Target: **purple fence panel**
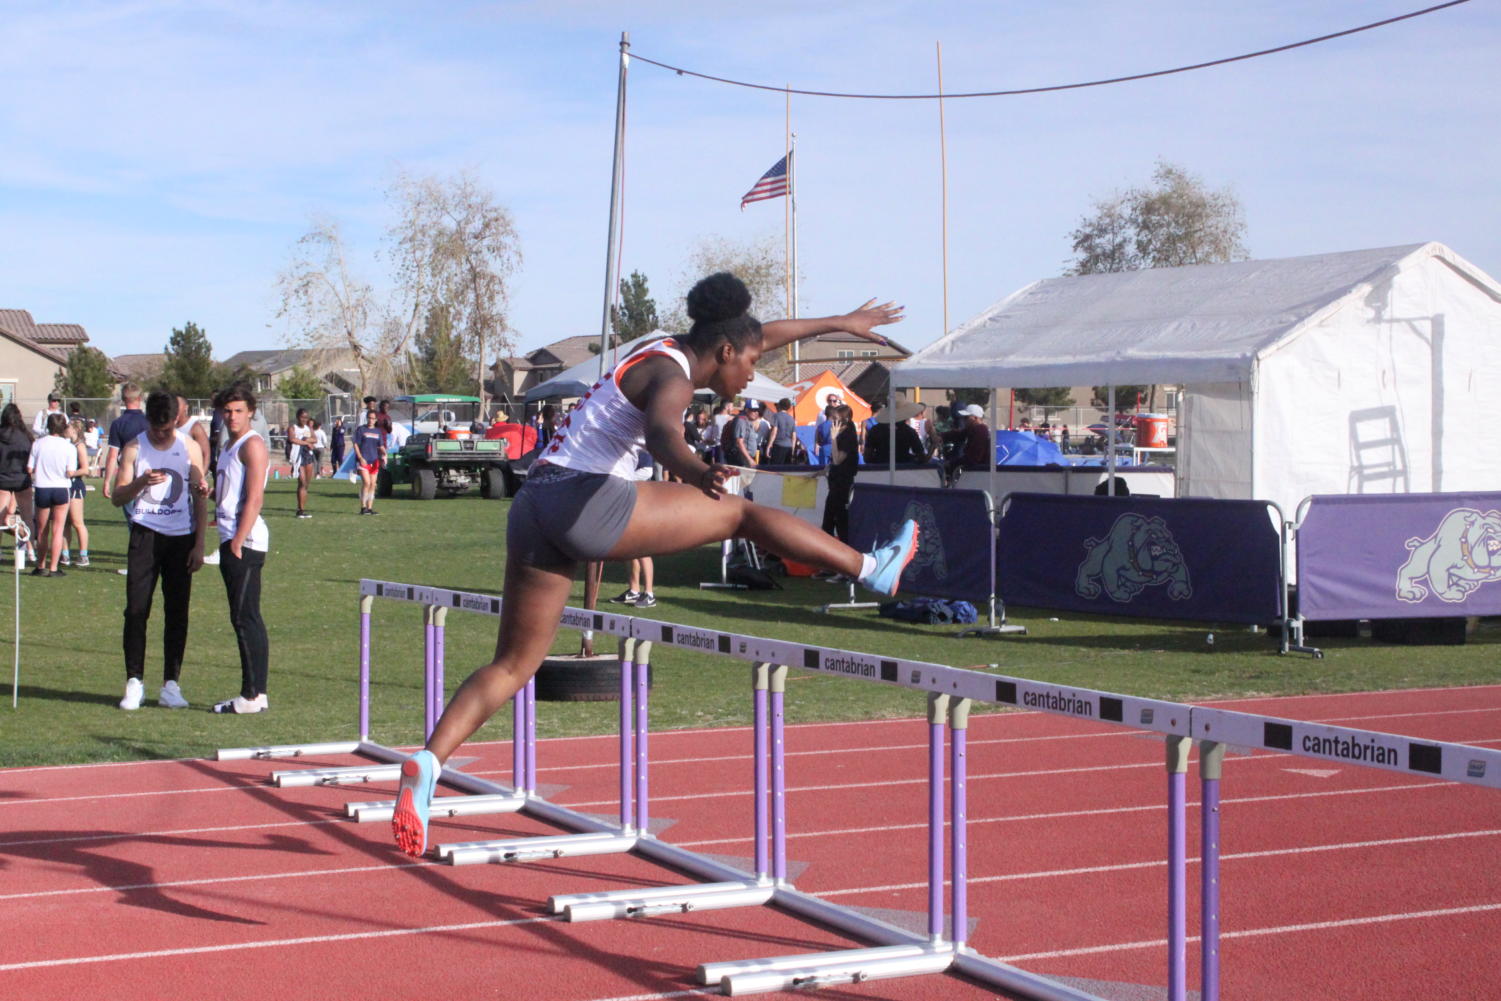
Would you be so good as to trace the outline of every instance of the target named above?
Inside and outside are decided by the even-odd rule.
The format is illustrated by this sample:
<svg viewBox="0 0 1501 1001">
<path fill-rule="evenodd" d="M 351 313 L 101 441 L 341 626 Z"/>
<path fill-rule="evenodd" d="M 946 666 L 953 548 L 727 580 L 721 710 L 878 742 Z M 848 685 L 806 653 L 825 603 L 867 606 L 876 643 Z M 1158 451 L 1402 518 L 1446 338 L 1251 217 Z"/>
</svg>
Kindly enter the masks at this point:
<svg viewBox="0 0 1501 1001">
<path fill-rule="evenodd" d="M 1320 495 L 1311 497 L 1297 533 L 1298 611 L 1304 618 L 1314 620 L 1376 618 L 1440 617 L 1501 614 L 1501 492 L 1379 495 Z"/>
<path fill-rule="evenodd" d="M 919 528 L 919 550 L 902 574 L 902 593 L 986 602 L 993 590 L 993 531 L 988 500 L 985 491 L 879 485 L 856 482 L 850 507 L 850 543 L 864 552 L 891 540 L 900 524 L 909 519 L 917 520 Z"/>
</svg>

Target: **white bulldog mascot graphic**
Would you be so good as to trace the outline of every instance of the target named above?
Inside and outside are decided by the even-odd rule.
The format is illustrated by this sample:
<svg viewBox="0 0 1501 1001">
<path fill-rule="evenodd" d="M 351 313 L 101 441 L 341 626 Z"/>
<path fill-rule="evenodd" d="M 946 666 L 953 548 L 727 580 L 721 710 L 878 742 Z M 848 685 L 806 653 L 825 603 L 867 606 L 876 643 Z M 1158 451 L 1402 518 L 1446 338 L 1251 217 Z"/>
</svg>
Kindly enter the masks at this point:
<svg viewBox="0 0 1501 1001">
<path fill-rule="evenodd" d="M 903 523 L 908 519 L 917 521 L 921 543 L 909 566 L 911 571 L 926 570 L 936 579 L 944 580 L 949 572 L 941 534 L 935 512 L 930 504 L 915 500 L 909 502 L 899 519 L 887 527 L 885 538 L 893 537 Z"/>
<path fill-rule="evenodd" d="M 1414 604 L 1420 602 L 1431 592 L 1445 602 L 1460 603 L 1484 583 L 1501 580 L 1501 510 L 1483 512 L 1472 508 L 1458 508 L 1447 513 L 1434 533 L 1426 539 L 1411 538 L 1404 544 L 1411 554 L 1396 575 L 1396 598 Z M 1428 587 L 1418 582 L 1426 577 Z"/>
<path fill-rule="evenodd" d="M 1116 602 L 1127 603 L 1147 587 L 1166 585 L 1168 596 L 1174 600 L 1185 600 L 1192 596 L 1190 577 L 1181 552 L 1163 518 L 1127 513 L 1118 517 L 1105 537 L 1084 539 L 1084 547 L 1089 553 L 1077 568 L 1075 593 L 1084 598 L 1097 598 L 1102 590 Z"/>
</svg>

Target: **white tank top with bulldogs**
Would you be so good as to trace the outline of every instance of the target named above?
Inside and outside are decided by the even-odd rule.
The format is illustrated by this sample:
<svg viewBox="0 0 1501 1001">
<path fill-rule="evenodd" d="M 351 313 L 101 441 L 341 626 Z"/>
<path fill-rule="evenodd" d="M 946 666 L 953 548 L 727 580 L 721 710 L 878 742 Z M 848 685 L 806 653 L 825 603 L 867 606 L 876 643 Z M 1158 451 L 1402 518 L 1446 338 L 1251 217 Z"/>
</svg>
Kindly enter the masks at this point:
<svg viewBox="0 0 1501 1001">
<path fill-rule="evenodd" d="M 576 409 L 566 416 L 557 429 L 540 461 L 574 470 L 607 474 L 634 481 L 645 445 L 646 415 L 620 391 L 619 380 L 629 368 L 648 357 L 665 356 L 676 360 L 686 376 L 692 376 L 687 356 L 672 338 L 651 341 L 632 351 L 587 392 Z"/>
<path fill-rule="evenodd" d="M 221 452 L 216 480 L 216 523 L 221 544 L 232 540 L 238 528 L 240 512 L 243 506 L 246 468 L 239 454 L 243 446 L 256 432 L 248 431 Z M 263 518 L 258 515 L 242 547 L 260 552 L 267 552 L 269 547 L 269 532 Z M 269 470 L 262 470 L 263 487 Z"/>
<path fill-rule="evenodd" d="M 192 533 L 192 498 L 190 488 L 190 463 L 188 445 L 191 439 L 180 430 L 174 430 L 173 441 L 166 449 L 158 449 L 150 442 L 149 431 L 143 432 L 135 439 L 137 450 L 133 473 L 136 478 L 150 471 L 162 471 L 168 474 L 167 481 L 145 488 L 128 506 L 128 513 L 132 522 L 166 535 L 180 536 Z"/>
</svg>

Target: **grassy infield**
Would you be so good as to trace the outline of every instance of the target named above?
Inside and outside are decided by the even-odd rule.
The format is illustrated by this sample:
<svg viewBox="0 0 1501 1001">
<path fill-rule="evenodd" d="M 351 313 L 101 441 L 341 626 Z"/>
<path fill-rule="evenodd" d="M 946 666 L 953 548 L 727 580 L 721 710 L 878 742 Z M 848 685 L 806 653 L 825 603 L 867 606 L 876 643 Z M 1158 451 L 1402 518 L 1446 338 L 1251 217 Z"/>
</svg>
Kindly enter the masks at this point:
<svg viewBox="0 0 1501 1001">
<path fill-rule="evenodd" d="M 383 502 L 379 518 L 357 518 L 353 489 L 347 482 L 317 481 L 311 502 L 314 519 L 296 522 L 291 482 L 273 480 L 266 503 L 273 544 L 262 605 L 272 633 L 271 714 L 239 718 L 213 716 L 206 705 L 238 690 L 238 664 L 217 568 L 207 567 L 196 580 L 189 651 L 182 682 L 193 708 L 177 712 L 158 709 L 160 613 L 154 618 L 148 654 L 148 705 L 134 714 L 116 709 L 124 681 L 119 633 L 123 603 L 123 519 L 96 491 L 88 497 L 94 567 L 57 579 L 22 578 L 22 679 L 19 710 L 9 708 L 13 593 L 7 543 L 0 595 L 0 766 L 205 755 L 221 746 L 350 738 L 355 735 L 356 581 L 365 576 L 473 590 L 498 590 L 504 556 L 503 526 L 508 504 L 471 496 L 425 502 L 396 498 Z M 697 590 L 715 570 L 716 552 L 706 548 L 658 561 L 655 618 L 755 634 L 815 639 L 825 645 L 956 665 L 995 663 L 1007 674 L 1185 701 L 1240 694 L 1277 694 L 1470 684 L 1501 681 L 1501 622 L 1488 619 L 1465 647 L 1388 647 L 1365 640 L 1325 640 L 1326 659 L 1277 655 L 1269 637 L 1237 627 L 1215 628 L 1215 651 L 1205 652 L 1206 626 L 1073 616 L 1013 607 L 1010 618 L 1029 627 L 1030 636 L 957 640 L 945 629 L 880 621 L 872 611 L 818 615 L 809 608 L 839 596 L 834 586 L 792 579 L 784 591 L 743 593 Z M 744 724 L 749 714 L 748 669 L 739 662 L 664 649 L 657 651 L 654 728 Z M 418 742 L 421 723 L 421 618 L 415 607 L 380 602 L 375 615 L 373 736 L 388 745 Z M 797 676 L 788 704 L 791 720 L 868 718 L 919 715 L 923 701 L 912 692 L 820 676 Z M 450 688 L 494 648 L 494 619 L 455 614 L 449 618 L 447 649 Z M 543 704 L 539 713 L 542 735 L 608 732 L 615 718 L 612 704 Z M 502 712 L 481 734 L 494 740 L 509 736 L 509 712 Z M 623 573 L 615 566 L 607 572 L 606 595 L 618 593 Z M 577 645 L 573 633 L 562 633 L 555 648 L 562 653 Z"/>
</svg>

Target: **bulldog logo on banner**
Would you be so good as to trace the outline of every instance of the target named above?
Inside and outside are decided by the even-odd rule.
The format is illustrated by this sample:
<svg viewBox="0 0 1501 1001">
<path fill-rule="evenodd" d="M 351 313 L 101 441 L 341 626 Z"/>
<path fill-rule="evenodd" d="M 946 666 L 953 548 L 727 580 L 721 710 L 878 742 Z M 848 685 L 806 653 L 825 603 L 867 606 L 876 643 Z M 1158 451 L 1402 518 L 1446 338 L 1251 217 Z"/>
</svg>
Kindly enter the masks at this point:
<svg viewBox="0 0 1501 1001">
<path fill-rule="evenodd" d="M 931 504 L 915 500 L 908 503 L 900 520 L 892 525 L 887 537 L 893 536 L 903 523 L 909 519 L 917 522 L 920 542 L 917 552 L 908 567 L 925 570 L 936 580 L 941 580 L 949 576 L 942 532 L 939 527 L 937 517 Z"/>
<path fill-rule="evenodd" d="M 1396 578 L 1396 597 L 1403 602 L 1420 603 L 1430 592 L 1447 603 L 1462 603 L 1484 583 L 1501 580 L 1501 510 L 1483 511 L 1473 508 L 1456 508 L 1446 514 L 1433 534 L 1426 538 L 1409 538 L 1404 545 L 1412 553 L 1398 571 Z M 1418 582 L 1427 579 L 1428 587 Z"/>
<path fill-rule="evenodd" d="M 1167 585 L 1167 596 L 1175 601 L 1190 599 L 1193 594 L 1189 572 L 1180 549 L 1163 518 L 1127 512 L 1118 517 L 1104 538 L 1086 538 L 1083 544 L 1088 554 L 1078 566 L 1075 583 L 1075 594 L 1085 598 L 1097 598 L 1102 590 L 1115 602 L 1128 603 L 1148 587 Z"/>
</svg>

